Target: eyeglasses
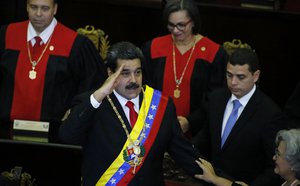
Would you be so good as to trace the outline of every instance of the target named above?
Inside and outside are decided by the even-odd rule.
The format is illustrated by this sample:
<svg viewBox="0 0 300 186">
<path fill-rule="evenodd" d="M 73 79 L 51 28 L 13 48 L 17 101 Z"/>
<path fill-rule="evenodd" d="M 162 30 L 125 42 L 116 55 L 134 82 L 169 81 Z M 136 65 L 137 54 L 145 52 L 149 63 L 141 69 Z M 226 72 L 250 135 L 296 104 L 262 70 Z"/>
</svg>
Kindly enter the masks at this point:
<svg viewBox="0 0 300 186">
<path fill-rule="evenodd" d="M 184 30 L 189 23 L 193 21 L 192 20 L 191 18 L 190 20 L 184 23 L 172 24 L 174 23 L 168 22 L 168 25 L 167 26 L 170 31 L 171 31 L 176 27 L 178 30 L 183 31 L 184 31 Z"/>
</svg>

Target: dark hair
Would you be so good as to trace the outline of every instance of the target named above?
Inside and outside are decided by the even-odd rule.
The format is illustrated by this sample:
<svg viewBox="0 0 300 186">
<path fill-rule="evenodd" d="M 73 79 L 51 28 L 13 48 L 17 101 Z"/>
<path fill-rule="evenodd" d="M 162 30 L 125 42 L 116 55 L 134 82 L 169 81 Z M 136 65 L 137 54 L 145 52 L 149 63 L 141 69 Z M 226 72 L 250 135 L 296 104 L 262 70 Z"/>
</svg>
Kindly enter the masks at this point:
<svg viewBox="0 0 300 186">
<path fill-rule="evenodd" d="M 239 49 L 235 49 L 235 50 L 231 55 L 228 62 L 232 65 L 243 65 L 248 64 L 249 66 L 249 71 L 252 73 L 256 72 L 259 68 L 259 61 L 257 56 L 255 52 L 250 49 L 246 48 L 237 48 Z"/>
<path fill-rule="evenodd" d="M 114 72 L 115 72 L 117 65 L 117 60 L 120 59 L 140 59 L 141 61 L 141 65 L 144 58 L 142 51 L 138 47 L 131 43 L 129 42 L 123 41 L 115 44 L 110 47 L 107 54 L 106 63 L 107 67 Z"/>
<path fill-rule="evenodd" d="M 58 4 L 58 0 L 53 0 L 53 4 Z M 27 0 L 27 3 L 29 3 L 29 0 Z"/>
<path fill-rule="evenodd" d="M 194 26 L 192 29 L 193 34 L 196 34 L 200 32 L 201 23 L 200 18 L 199 10 L 198 7 L 193 0 L 168 0 L 166 3 L 166 4 L 163 11 L 163 21 L 164 25 L 166 25 L 168 24 L 169 16 L 171 13 L 176 12 L 182 10 L 186 10 L 188 14 L 188 15 L 192 20 L 194 24 Z"/>
</svg>

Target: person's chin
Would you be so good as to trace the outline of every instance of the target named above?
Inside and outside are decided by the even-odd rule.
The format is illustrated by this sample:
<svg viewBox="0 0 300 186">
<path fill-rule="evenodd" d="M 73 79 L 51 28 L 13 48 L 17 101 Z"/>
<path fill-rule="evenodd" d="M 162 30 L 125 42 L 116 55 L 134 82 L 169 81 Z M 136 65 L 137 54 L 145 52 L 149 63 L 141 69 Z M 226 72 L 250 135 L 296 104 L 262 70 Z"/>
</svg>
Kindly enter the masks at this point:
<svg viewBox="0 0 300 186">
<path fill-rule="evenodd" d="M 276 165 L 274 169 L 274 173 L 277 174 L 279 174 L 278 166 Z"/>
<path fill-rule="evenodd" d="M 240 97 L 241 93 L 238 89 L 230 89 L 231 93 L 235 95 L 236 97 Z"/>
<path fill-rule="evenodd" d="M 173 38 L 174 37 L 176 41 L 183 41 L 184 39 L 184 34 L 182 33 L 178 33 L 180 34 L 173 34 Z"/>
<path fill-rule="evenodd" d="M 34 28 L 37 30 L 42 31 L 44 28 L 44 24 L 40 23 L 42 24 L 39 23 L 38 24 L 34 24 Z"/>
<path fill-rule="evenodd" d="M 40 20 L 33 20 L 31 21 L 34 26 L 41 27 L 44 23 L 44 21 Z"/>
</svg>

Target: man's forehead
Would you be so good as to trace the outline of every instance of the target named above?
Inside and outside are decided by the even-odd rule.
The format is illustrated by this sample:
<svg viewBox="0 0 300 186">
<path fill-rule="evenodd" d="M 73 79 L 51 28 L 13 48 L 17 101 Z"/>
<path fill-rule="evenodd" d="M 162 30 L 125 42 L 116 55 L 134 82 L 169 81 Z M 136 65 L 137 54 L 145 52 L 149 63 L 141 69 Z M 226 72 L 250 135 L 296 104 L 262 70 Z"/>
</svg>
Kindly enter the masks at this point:
<svg viewBox="0 0 300 186">
<path fill-rule="evenodd" d="M 29 5 L 30 4 L 39 5 L 44 5 L 47 6 L 45 5 L 50 5 L 54 4 L 54 0 L 28 0 Z"/>
<path fill-rule="evenodd" d="M 117 67 L 119 67 L 123 64 L 124 64 L 124 68 L 122 69 L 132 69 L 141 68 L 141 61 L 138 59 L 118 59 L 117 62 Z"/>
<path fill-rule="evenodd" d="M 131 71 L 132 70 L 133 71 L 141 69 L 141 67 L 129 68 L 124 67 L 122 71 Z"/>
<path fill-rule="evenodd" d="M 238 70 L 245 71 L 249 71 L 249 65 L 248 64 L 240 65 L 236 64 L 238 65 L 233 65 L 229 63 L 228 63 L 227 67 L 227 71 L 230 70 Z"/>
<path fill-rule="evenodd" d="M 244 70 L 237 70 L 227 69 L 227 73 L 238 76 L 245 75 L 249 74 L 250 72 L 247 70 L 248 71 Z"/>
</svg>

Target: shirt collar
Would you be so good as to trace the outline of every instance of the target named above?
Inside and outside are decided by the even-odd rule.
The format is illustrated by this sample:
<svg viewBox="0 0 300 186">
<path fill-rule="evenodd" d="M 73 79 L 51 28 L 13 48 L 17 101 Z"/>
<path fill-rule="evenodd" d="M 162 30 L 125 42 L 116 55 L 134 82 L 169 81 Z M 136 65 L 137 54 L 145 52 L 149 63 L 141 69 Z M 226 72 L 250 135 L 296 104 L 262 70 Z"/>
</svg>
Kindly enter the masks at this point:
<svg viewBox="0 0 300 186">
<path fill-rule="evenodd" d="M 54 30 L 56 25 L 57 25 L 57 21 L 54 17 L 52 21 L 49 25 L 39 36 L 40 36 L 44 44 L 45 43 L 46 43 L 52 34 Z M 27 42 L 30 41 L 31 41 L 32 47 L 35 43 L 35 40 L 33 38 L 36 36 L 38 36 L 33 26 L 29 20 L 29 23 L 27 33 Z"/>
<path fill-rule="evenodd" d="M 238 99 L 242 106 L 245 107 L 248 102 L 254 93 L 256 89 L 256 85 L 254 84 L 253 88 L 245 95 L 241 98 L 239 99 L 234 95 L 232 94 L 230 99 L 229 102 L 233 102 L 231 101 Z"/>
<path fill-rule="evenodd" d="M 122 107 L 125 107 L 127 102 L 130 101 L 134 103 L 134 105 L 135 109 L 139 110 L 139 94 L 137 97 L 130 100 L 127 100 L 127 99 L 123 97 L 114 90 L 113 91 L 114 93 L 120 103 Z"/>
</svg>

